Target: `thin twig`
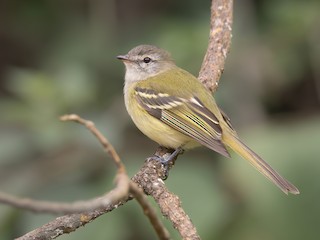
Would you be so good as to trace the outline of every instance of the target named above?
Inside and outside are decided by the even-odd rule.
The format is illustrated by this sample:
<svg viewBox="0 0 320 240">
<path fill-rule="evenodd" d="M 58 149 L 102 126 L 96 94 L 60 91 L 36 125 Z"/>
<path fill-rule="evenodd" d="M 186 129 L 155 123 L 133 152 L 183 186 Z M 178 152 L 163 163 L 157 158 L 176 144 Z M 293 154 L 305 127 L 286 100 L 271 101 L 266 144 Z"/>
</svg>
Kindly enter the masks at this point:
<svg viewBox="0 0 320 240">
<path fill-rule="evenodd" d="M 133 182 L 131 182 L 130 185 L 130 191 L 135 198 L 138 202 L 144 211 L 144 213 L 149 219 L 149 220 L 157 233 L 158 236 L 160 240 L 169 240 L 170 236 L 168 231 L 164 226 L 157 216 L 156 213 L 148 201 L 143 191 Z"/>
<path fill-rule="evenodd" d="M 84 119 L 74 114 L 69 115 L 65 115 L 60 118 L 63 121 L 72 121 L 77 122 L 87 127 L 92 134 L 94 134 L 102 145 L 104 149 L 111 157 L 114 161 L 118 169 L 116 177 L 116 186 L 113 190 L 106 194 L 100 197 L 89 200 L 83 201 L 78 201 L 71 203 L 62 203 L 47 201 L 40 201 L 32 199 L 24 198 L 20 198 L 4 193 L 0 192 L 0 202 L 20 208 L 36 212 L 57 213 L 78 213 L 86 211 L 91 211 L 100 208 L 106 208 L 107 206 L 128 196 L 129 192 L 129 179 L 126 173 L 125 168 L 119 156 L 113 147 L 108 141 L 100 132 L 95 126 L 93 122 Z"/>
<path fill-rule="evenodd" d="M 129 188 L 129 180 L 127 175 L 123 173 L 119 173 L 116 177 L 116 187 L 111 191 L 104 195 L 100 197 L 84 201 L 76 201 L 72 203 L 66 203 L 46 201 L 41 201 L 33 199 L 23 198 L 19 198 L 6 193 L 0 192 L 0 202 L 19 208 L 36 212 L 58 214 L 79 213 L 87 211 L 92 211 L 101 208 L 108 208 L 109 205 L 111 205 L 128 196 Z"/>
<path fill-rule="evenodd" d="M 110 154 L 110 155 L 118 167 L 118 171 L 116 177 L 116 187 L 110 192 L 99 198 L 87 201 L 79 201 L 72 203 L 59 203 L 43 201 L 39 201 L 28 199 L 21 199 L 8 195 L 9 194 L 0 195 L 0 200 L 8 204 L 18 207 L 38 212 L 63 213 L 74 213 L 70 215 L 63 216 L 19 238 L 19 240 L 32 239 L 53 239 L 64 233 L 69 233 L 84 225 L 105 213 L 111 211 L 132 198 L 129 196 L 129 192 L 135 197 L 149 219 L 157 234 L 160 240 L 169 240 L 170 238 L 168 231 L 157 217 L 156 213 L 148 202 L 142 190 L 141 190 L 133 183 L 129 179 L 126 173 L 125 167 L 121 161 L 119 156 L 113 147 L 95 126 L 93 122 L 83 119 L 77 115 L 72 114 L 70 115 L 65 115 L 60 118 L 63 121 L 73 121 L 81 124 L 87 127 L 89 131 L 93 133 L 102 145 L 105 151 Z M 73 214 L 78 212 L 83 212 L 80 214 Z"/>
<path fill-rule="evenodd" d="M 144 211 L 145 215 L 148 217 L 151 223 L 158 235 L 160 239 L 166 240 L 170 238 L 169 232 L 167 230 L 158 218 L 155 212 L 152 207 L 148 202 L 142 190 L 140 190 L 132 181 L 130 184 L 130 191 L 136 199 Z M 60 120 L 65 121 L 74 121 L 84 125 L 95 135 L 103 146 L 106 151 L 110 154 L 112 158 L 115 162 L 118 168 L 118 171 L 121 171 L 125 172 L 125 168 L 119 156 L 113 147 L 108 141 L 95 126 L 92 121 L 85 120 L 74 114 L 69 115 L 65 115 L 60 118 Z"/>
<path fill-rule="evenodd" d="M 114 161 L 117 167 L 120 172 L 122 171 L 125 172 L 125 168 L 119 156 L 112 145 L 109 142 L 101 133 L 102 132 L 98 131 L 93 122 L 83 119 L 77 115 L 75 114 L 71 114 L 69 115 L 65 115 L 60 117 L 61 122 L 62 121 L 73 121 L 79 123 L 83 125 L 93 134 L 94 134 L 102 145 L 104 149 L 111 157 Z"/>
</svg>

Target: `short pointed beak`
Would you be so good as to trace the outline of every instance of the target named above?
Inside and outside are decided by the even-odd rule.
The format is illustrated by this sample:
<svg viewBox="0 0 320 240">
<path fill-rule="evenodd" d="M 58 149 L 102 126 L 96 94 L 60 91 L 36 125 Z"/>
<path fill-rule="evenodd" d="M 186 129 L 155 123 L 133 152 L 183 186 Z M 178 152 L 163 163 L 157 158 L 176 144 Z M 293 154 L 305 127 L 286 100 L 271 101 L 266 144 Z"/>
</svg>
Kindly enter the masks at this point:
<svg viewBox="0 0 320 240">
<path fill-rule="evenodd" d="M 128 61 L 129 59 L 127 55 L 118 55 L 116 58 L 122 61 Z"/>
</svg>

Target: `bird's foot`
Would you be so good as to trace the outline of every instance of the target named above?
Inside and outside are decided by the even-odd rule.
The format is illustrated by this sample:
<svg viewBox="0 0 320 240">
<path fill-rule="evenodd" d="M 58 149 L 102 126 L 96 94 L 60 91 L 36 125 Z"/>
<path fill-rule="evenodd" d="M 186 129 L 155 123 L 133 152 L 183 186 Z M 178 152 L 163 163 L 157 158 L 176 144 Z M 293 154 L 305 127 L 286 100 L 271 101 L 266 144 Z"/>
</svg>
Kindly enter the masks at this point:
<svg viewBox="0 0 320 240">
<path fill-rule="evenodd" d="M 164 169 L 164 173 L 162 179 L 165 180 L 168 178 L 169 172 L 169 171 L 174 164 L 175 161 L 177 156 L 180 154 L 181 154 L 185 151 L 180 147 L 176 149 L 171 153 L 167 153 L 162 156 L 159 156 L 155 155 L 147 159 L 148 161 L 152 159 L 154 159 L 158 161 L 162 164 L 162 166 Z"/>
</svg>

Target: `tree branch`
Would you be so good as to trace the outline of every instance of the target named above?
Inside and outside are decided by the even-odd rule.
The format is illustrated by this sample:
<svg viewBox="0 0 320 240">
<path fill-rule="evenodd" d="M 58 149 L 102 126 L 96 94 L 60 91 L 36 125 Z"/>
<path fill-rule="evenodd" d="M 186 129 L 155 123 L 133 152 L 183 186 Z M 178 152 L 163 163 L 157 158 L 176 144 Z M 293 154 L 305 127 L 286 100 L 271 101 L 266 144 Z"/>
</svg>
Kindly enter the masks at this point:
<svg viewBox="0 0 320 240">
<path fill-rule="evenodd" d="M 220 77 L 223 71 L 226 57 L 230 47 L 231 37 L 232 14 L 233 0 L 212 0 L 209 41 L 207 50 L 199 75 L 199 80 L 211 91 L 216 91 Z M 159 162 L 149 157 L 137 174 L 131 180 L 139 185 L 143 190 L 147 194 L 153 197 L 158 204 L 163 215 L 168 218 L 179 232 L 183 239 L 200 239 L 193 224 L 182 208 L 179 198 L 168 190 L 165 186 L 163 180 L 167 172 Z M 69 233 L 91 221 L 103 214 L 110 211 L 133 198 L 129 197 L 128 198 L 120 200 L 104 208 L 79 214 L 73 214 L 60 217 L 49 223 L 19 238 L 20 240 L 31 239 L 52 239 L 64 233 Z M 129 186 L 131 192 L 141 205 L 157 232 L 160 239 L 169 239 L 168 235 L 158 220 L 154 219 L 153 213 L 149 214 L 150 208 L 144 206 L 147 202 L 143 200 L 139 201 L 146 197 L 138 193 L 138 190 L 131 183 Z M 162 156 L 169 153 L 170 150 L 160 147 L 156 151 L 155 155 Z M 102 143 L 107 152 L 112 154 L 112 150 L 104 145 L 111 146 L 107 143 Z M 114 161 L 121 170 L 122 164 L 119 157 L 120 162 Z M 97 138 L 100 139 L 100 135 L 96 134 Z"/>
<path fill-rule="evenodd" d="M 219 80 L 223 71 L 226 57 L 231 45 L 233 12 L 233 0 L 212 0 L 211 7 L 210 32 L 208 47 L 201 68 L 198 79 L 212 92 L 217 89 Z M 179 198 L 165 188 L 163 182 L 156 178 L 154 171 L 158 171 L 158 176 L 164 176 L 164 172 L 159 172 L 160 166 L 159 167 L 155 161 L 153 164 L 147 162 L 133 178 L 133 181 L 138 182 L 139 186 L 143 188 L 145 192 L 153 197 L 158 204 L 164 216 L 168 218 L 179 232 L 183 240 L 184 239 L 200 239 L 192 222 L 181 206 Z M 156 152 L 157 156 L 162 156 L 168 153 L 166 149 L 159 147 Z M 151 182 L 154 186 L 154 188 L 149 189 L 150 183 L 147 179 L 154 178 Z"/>
<path fill-rule="evenodd" d="M 108 207 L 103 209 L 98 209 L 93 211 L 75 214 L 66 215 L 59 217 L 52 221 L 16 239 L 17 240 L 39 240 L 54 239 L 58 237 L 63 234 L 70 233 L 92 221 L 96 218 L 106 213 L 112 211 L 116 207 L 122 205 L 125 201 L 119 202 Z"/>
<path fill-rule="evenodd" d="M 198 79 L 212 92 L 216 90 L 222 73 L 223 73 L 226 58 L 230 48 L 232 35 L 233 8 L 233 0 L 212 0 L 211 10 L 210 31 L 208 47 L 201 68 Z"/>
<path fill-rule="evenodd" d="M 167 230 L 163 225 L 157 216 L 156 213 L 148 201 L 143 191 L 138 187 L 136 183 L 131 182 L 130 187 L 130 191 L 134 197 L 138 202 L 144 211 L 144 214 L 148 217 L 158 236 L 160 240 L 169 240 L 170 238 L 169 232 Z"/>
<path fill-rule="evenodd" d="M 161 211 L 163 215 L 172 222 L 174 228 L 177 229 L 183 239 L 190 239 L 195 240 L 200 239 L 195 227 L 188 216 L 185 212 L 182 207 L 181 202 L 178 197 L 167 189 L 162 179 L 165 175 L 165 171 L 162 171 L 163 167 L 161 163 L 155 159 L 149 158 L 142 167 L 139 171 L 132 179 L 135 182 L 143 189 L 145 193 L 153 197 L 159 206 Z M 167 154 L 168 150 L 160 146 L 155 154 L 156 156 Z"/>
<path fill-rule="evenodd" d="M 127 197 L 129 192 L 129 183 L 130 181 L 125 173 L 118 173 L 116 177 L 116 187 L 111 191 L 104 195 L 100 197 L 89 200 L 83 201 L 76 201 L 72 203 L 63 203 L 47 201 L 41 201 L 32 199 L 24 198 L 19 198 L 6 193 L 0 192 L 0 202 L 19 208 L 35 212 L 59 214 L 64 213 L 64 214 L 71 213 L 80 213 L 86 211 L 92 211 L 101 208 L 107 208 L 122 199 Z"/>
<path fill-rule="evenodd" d="M 102 145 L 104 150 L 108 153 L 115 163 L 117 167 L 119 172 L 125 172 L 125 167 L 120 159 L 119 155 L 117 153 L 114 148 L 109 142 L 101 133 L 101 132 L 97 130 L 93 122 L 91 121 L 85 120 L 79 117 L 79 116 L 75 114 L 71 114 L 69 115 L 65 115 L 60 117 L 61 122 L 62 121 L 73 121 L 81 124 L 85 126 L 86 126 L 86 128 L 90 130 L 92 134 L 96 136 L 99 141 Z"/>
<path fill-rule="evenodd" d="M 131 199 L 130 194 L 137 199 L 145 214 L 148 217 L 160 240 L 166 240 L 170 239 L 169 233 L 158 218 L 154 210 L 147 200 L 142 190 L 139 189 L 137 185 L 129 180 L 124 166 L 114 148 L 95 126 L 93 122 L 85 120 L 74 114 L 62 116 L 60 119 L 63 121 L 72 121 L 77 122 L 87 127 L 97 138 L 102 145 L 106 152 L 108 152 L 118 167 L 118 171 L 116 177 L 116 188 L 103 196 L 89 201 L 79 201 L 72 203 L 59 203 L 43 201 L 39 201 L 28 199 L 21 199 L 5 194 L 0 194 L 0 202 L 6 203 L 13 206 L 38 212 L 61 213 L 68 213 L 83 212 L 79 214 L 66 215 L 58 218 L 53 221 L 48 223 L 39 228 L 32 231 L 17 239 L 23 240 L 30 239 L 53 239 L 65 233 L 69 233 L 86 224 L 105 213 L 111 211 Z"/>
</svg>

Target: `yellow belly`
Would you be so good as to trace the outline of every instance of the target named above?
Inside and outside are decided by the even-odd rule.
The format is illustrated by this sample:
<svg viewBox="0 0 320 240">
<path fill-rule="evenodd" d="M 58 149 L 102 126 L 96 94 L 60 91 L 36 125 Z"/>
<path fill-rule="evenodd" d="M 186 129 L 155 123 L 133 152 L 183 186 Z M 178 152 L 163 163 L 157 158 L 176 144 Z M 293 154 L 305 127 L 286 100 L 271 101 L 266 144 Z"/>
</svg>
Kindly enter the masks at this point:
<svg viewBox="0 0 320 240">
<path fill-rule="evenodd" d="M 140 131 L 145 135 L 162 146 L 175 149 L 181 147 L 184 149 L 189 149 L 199 146 L 201 145 L 191 138 L 177 131 L 159 120 L 152 116 L 143 109 L 136 103 L 135 105 L 127 99 L 130 95 L 125 94 L 125 102 L 127 110 L 133 121 Z"/>
<path fill-rule="evenodd" d="M 140 116 L 138 121 L 136 117 L 132 116 L 133 121 L 140 131 L 148 137 L 162 146 L 175 149 L 181 147 L 184 149 L 189 149 L 200 145 L 191 138 L 179 132 L 168 126 L 159 120 L 149 115 L 148 117 Z"/>
</svg>

